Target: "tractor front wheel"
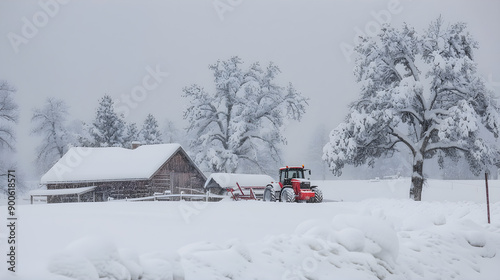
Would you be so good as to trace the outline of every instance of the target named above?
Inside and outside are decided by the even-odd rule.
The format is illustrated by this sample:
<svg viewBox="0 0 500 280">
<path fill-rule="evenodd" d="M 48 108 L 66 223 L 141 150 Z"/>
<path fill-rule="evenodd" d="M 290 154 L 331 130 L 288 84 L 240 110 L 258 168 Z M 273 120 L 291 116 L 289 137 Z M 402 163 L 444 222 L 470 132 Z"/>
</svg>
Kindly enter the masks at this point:
<svg viewBox="0 0 500 280">
<path fill-rule="evenodd" d="M 265 190 L 263 196 L 263 201 L 267 201 L 274 202 L 276 201 L 276 195 L 274 190 L 272 186 L 267 186 Z"/>
<path fill-rule="evenodd" d="M 311 190 L 313 191 L 315 195 L 314 197 L 310 199 L 311 202 L 316 203 L 321 203 L 323 200 L 323 196 L 322 191 L 318 188 L 312 188 Z"/>
<path fill-rule="evenodd" d="M 288 187 L 282 189 L 280 195 L 280 201 L 283 202 L 294 202 L 295 200 L 295 194 L 292 188 L 288 188 Z"/>
</svg>

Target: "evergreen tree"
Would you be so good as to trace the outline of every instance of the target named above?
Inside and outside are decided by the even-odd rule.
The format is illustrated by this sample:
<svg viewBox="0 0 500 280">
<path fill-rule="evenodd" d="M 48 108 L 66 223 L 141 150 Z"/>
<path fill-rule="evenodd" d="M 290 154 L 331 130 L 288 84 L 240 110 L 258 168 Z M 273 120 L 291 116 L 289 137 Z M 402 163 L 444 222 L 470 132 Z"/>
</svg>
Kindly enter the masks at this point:
<svg viewBox="0 0 500 280">
<path fill-rule="evenodd" d="M 127 125 L 126 130 L 127 131 L 126 134 L 124 143 L 124 147 L 129 148 L 133 147 L 132 146 L 132 142 L 136 141 L 140 141 L 140 132 L 137 127 L 136 123 L 131 123 Z"/>
<path fill-rule="evenodd" d="M 162 137 L 161 133 L 158 128 L 158 124 L 156 119 L 155 118 L 152 114 L 149 114 L 143 124 L 141 131 L 142 140 L 144 144 L 157 144 L 162 143 Z"/>
<path fill-rule="evenodd" d="M 173 122 L 167 119 L 163 128 L 162 132 L 163 138 L 165 143 L 183 143 L 186 137 L 182 137 L 181 132 L 177 128 Z"/>
<path fill-rule="evenodd" d="M 124 146 L 125 140 L 126 126 L 122 116 L 117 114 L 114 109 L 114 103 L 109 95 L 105 95 L 100 101 L 99 106 L 96 112 L 96 116 L 90 128 L 90 135 L 93 141 L 92 146 L 101 147 L 117 146 L 120 147 Z"/>
</svg>

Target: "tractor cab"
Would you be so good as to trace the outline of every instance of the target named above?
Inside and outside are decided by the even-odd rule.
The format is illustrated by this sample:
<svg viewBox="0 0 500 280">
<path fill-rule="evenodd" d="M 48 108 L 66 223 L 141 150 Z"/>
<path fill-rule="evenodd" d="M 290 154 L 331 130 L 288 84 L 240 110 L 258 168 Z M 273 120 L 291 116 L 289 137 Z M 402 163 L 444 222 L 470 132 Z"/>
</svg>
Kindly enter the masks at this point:
<svg viewBox="0 0 500 280">
<path fill-rule="evenodd" d="M 303 172 L 308 171 L 310 176 L 311 172 L 309 169 L 304 169 L 304 166 L 298 167 L 291 167 L 287 166 L 285 167 L 280 169 L 279 174 L 279 179 L 280 183 L 284 186 L 288 185 L 292 185 L 291 180 L 296 178 L 297 179 L 305 179 L 305 174 Z"/>
</svg>

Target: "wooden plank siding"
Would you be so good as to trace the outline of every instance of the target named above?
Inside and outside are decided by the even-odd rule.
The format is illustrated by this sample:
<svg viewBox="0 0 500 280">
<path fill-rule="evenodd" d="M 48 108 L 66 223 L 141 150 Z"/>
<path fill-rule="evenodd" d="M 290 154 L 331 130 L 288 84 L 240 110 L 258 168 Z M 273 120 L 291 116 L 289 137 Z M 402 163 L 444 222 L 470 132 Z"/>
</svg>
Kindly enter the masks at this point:
<svg viewBox="0 0 500 280">
<path fill-rule="evenodd" d="M 56 184 L 51 184 L 47 185 L 47 189 L 58 189 L 75 188 L 92 186 L 96 186 L 95 193 L 89 193 L 82 195 L 81 200 L 84 202 L 93 200 L 93 196 L 95 195 L 95 202 L 107 201 L 110 197 L 114 199 L 121 199 L 141 197 L 147 196 L 152 194 L 148 181 L 114 181 L 112 182 L 92 182 L 78 183 Z M 76 202 L 76 196 L 70 196 L 68 197 L 60 196 L 47 197 L 47 203 L 72 202 Z"/>
<path fill-rule="evenodd" d="M 155 175 L 151 181 L 151 191 L 153 194 L 156 193 L 163 193 L 168 190 L 169 192 L 171 189 L 171 183 L 170 174 L 157 174 L 159 175 Z"/>
<path fill-rule="evenodd" d="M 168 189 L 173 194 L 178 194 L 182 191 L 192 194 L 195 193 L 203 192 L 203 185 L 205 181 L 204 175 L 192 164 L 183 150 L 179 150 L 155 173 L 152 179 L 155 192 L 163 192 Z M 169 183 L 169 187 L 165 189 L 167 181 Z"/>
</svg>

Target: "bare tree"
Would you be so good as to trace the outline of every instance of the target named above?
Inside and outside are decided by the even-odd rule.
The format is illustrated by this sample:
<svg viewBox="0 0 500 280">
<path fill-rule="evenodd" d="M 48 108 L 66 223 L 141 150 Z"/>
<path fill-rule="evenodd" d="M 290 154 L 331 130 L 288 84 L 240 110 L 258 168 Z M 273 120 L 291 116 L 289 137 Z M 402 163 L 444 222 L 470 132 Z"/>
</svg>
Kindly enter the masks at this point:
<svg viewBox="0 0 500 280">
<path fill-rule="evenodd" d="M 66 122 L 68 114 L 68 107 L 64 101 L 56 98 L 48 98 L 42 108 L 35 108 L 33 111 L 33 115 L 31 121 L 33 126 L 32 130 L 32 134 L 38 135 L 42 137 L 41 143 L 37 148 L 37 154 L 36 163 L 42 173 L 52 166 L 53 163 L 61 158 L 66 152 L 71 141 L 66 125 Z"/>
<path fill-rule="evenodd" d="M 16 164 L 14 160 L 15 140 L 14 126 L 18 120 L 18 106 L 15 102 L 13 96 L 17 90 L 6 81 L 0 80 L 0 177 L 3 177 L 7 175 L 7 170 L 15 168 Z M 3 192 L 7 190 L 7 184 L 0 184 L 0 188 Z M 23 184 L 19 184 L 21 188 Z"/>
<path fill-rule="evenodd" d="M 17 123 L 18 119 L 18 106 L 13 99 L 16 89 L 10 85 L 7 81 L 0 80 L 0 147 L 6 147 L 14 151 L 15 134 L 14 133 L 13 125 Z"/>
</svg>

